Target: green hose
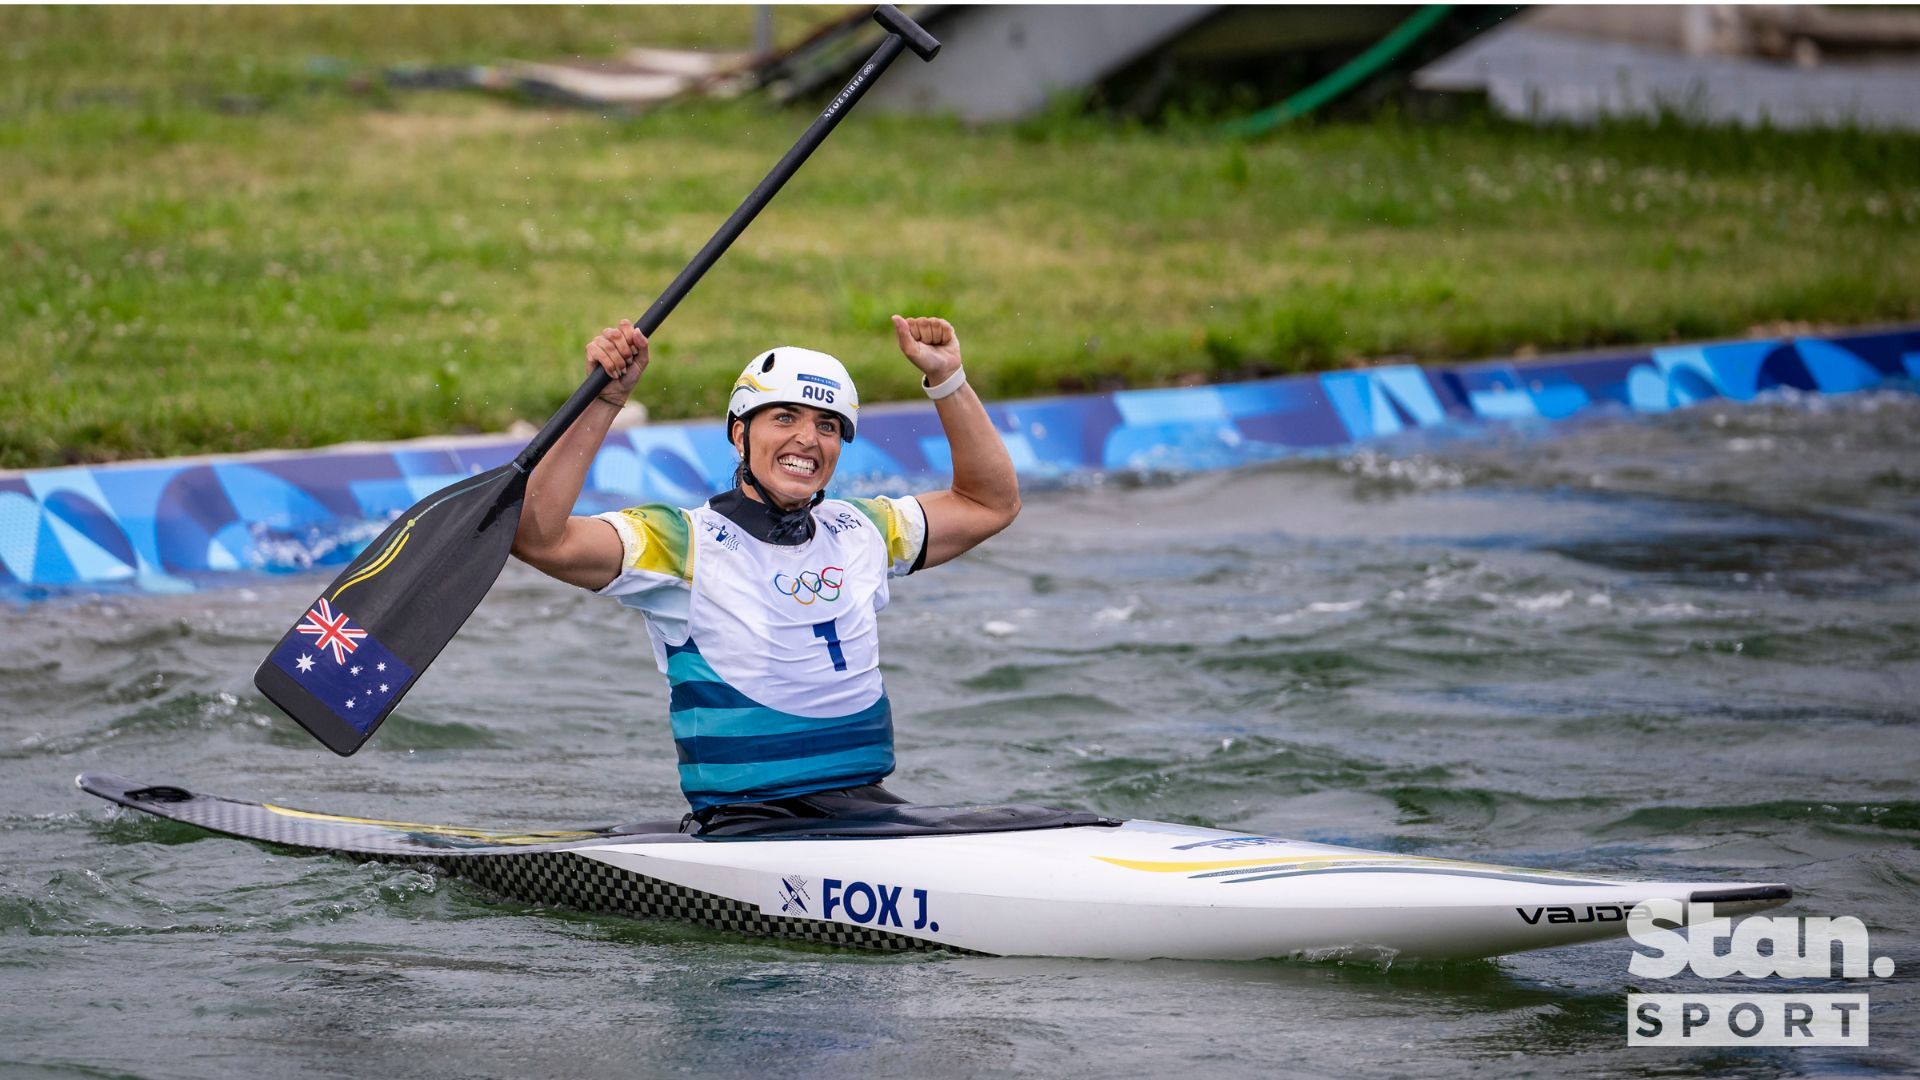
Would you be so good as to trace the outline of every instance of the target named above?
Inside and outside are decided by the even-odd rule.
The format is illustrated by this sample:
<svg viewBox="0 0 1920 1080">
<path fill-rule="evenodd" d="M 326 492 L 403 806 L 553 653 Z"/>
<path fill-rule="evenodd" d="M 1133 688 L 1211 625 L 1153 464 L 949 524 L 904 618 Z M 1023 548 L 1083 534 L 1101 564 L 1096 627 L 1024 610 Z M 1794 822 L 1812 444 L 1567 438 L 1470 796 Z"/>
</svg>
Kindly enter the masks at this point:
<svg viewBox="0 0 1920 1080">
<path fill-rule="evenodd" d="M 1226 134 L 1244 137 L 1257 137 L 1310 113 L 1345 94 L 1375 76 L 1409 47 L 1429 32 L 1453 9 L 1454 5 L 1432 4 L 1423 6 L 1406 20 L 1360 54 L 1320 80 L 1274 105 L 1229 123 L 1222 128 Z"/>
</svg>

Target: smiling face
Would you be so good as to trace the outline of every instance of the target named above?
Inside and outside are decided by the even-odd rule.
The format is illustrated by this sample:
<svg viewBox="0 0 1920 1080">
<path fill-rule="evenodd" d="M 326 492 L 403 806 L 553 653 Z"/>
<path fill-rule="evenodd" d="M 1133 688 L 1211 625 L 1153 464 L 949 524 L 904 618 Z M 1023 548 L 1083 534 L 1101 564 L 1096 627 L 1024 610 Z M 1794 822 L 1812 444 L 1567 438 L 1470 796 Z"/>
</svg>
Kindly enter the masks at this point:
<svg viewBox="0 0 1920 1080">
<path fill-rule="evenodd" d="M 842 449 L 841 419 L 833 413 L 798 404 L 777 404 L 751 414 L 751 448 L 742 447 L 742 438 L 749 425 L 733 423 L 731 433 L 736 450 L 742 453 L 755 479 L 774 504 L 785 510 L 802 506 L 829 483 Z M 745 488 L 749 498 L 758 498 L 752 487 Z"/>
</svg>

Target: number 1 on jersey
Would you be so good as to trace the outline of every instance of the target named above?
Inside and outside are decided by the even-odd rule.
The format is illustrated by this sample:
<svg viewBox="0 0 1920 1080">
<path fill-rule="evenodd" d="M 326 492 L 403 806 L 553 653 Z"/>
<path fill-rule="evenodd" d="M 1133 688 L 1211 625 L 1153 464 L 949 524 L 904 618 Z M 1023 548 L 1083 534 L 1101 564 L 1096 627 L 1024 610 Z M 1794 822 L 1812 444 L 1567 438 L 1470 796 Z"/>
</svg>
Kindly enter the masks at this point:
<svg viewBox="0 0 1920 1080">
<path fill-rule="evenodd" d="M 847 666 L 838 636 L 834 619 L 812 625 L 812 629 L 815 636 L 825 640 L 834 670 L 839 671 L 847 671 Z"/>
</svg>

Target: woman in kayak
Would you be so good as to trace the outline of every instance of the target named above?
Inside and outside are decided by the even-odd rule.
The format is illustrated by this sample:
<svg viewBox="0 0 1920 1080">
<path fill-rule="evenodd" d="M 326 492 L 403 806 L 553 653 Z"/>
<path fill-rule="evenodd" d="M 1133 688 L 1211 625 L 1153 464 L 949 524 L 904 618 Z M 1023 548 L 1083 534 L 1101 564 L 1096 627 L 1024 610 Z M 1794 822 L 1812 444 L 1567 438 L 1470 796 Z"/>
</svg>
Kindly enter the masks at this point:
<svg viewBox="0 0 1920 1080">
<path fill-rule="evenodd" d="M 657 664 L 668 677 L 681 787 L 703 832 L 769 819 L 833 817 L 903 801 L 879 786 L 894 767 L 890 706 L 879 674 L 876 613 L 888 603 L 888 578 L 947 562 L 1008 526 L 1021 505 L 1012 461 L 962 369 L 958 337 L 945 319 L 893 317 L 897 345 L 923 376 L 951 449 L 953 482 L 947 490 L 894 498 L 831 500 L 823 498 L 844 445 L 857 437 L 859 397 L 842 363 L 825 353 L 783 346 L 755 356 L 733 386 L 727 409 L 727 435 L 741 457 L 734 488 L 691 510 L 653 503 L 593 517 L 570 515 L 592 460 L 649 359 L 647 339 L 629 321 L 605 330 L 587 345 L 587 357 L 614 380 L 531 474 L 513 553 L 551 576 L 642 610 Z"/>
</svg>

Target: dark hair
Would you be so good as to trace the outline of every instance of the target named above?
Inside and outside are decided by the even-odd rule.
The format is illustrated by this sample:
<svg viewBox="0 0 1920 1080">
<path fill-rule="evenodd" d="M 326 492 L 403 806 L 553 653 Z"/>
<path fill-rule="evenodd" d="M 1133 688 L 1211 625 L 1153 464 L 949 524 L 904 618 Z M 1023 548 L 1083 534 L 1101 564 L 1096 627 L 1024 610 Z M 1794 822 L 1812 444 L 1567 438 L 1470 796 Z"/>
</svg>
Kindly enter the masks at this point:
<svg viewBox="0 0 1920 1080">
<path fill-rule="evenodd" d="M 734 478 L 734 487 L 744 488 L 747 482 L 750 445 L 747 437 L 751 412 L 738 417 L 729 417 L 727 433 L 730 441 L 733 433 L 733 424 L 739 424 L 741 436 L 739 455 Z"/>
</svg>

